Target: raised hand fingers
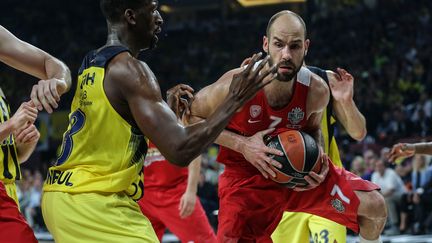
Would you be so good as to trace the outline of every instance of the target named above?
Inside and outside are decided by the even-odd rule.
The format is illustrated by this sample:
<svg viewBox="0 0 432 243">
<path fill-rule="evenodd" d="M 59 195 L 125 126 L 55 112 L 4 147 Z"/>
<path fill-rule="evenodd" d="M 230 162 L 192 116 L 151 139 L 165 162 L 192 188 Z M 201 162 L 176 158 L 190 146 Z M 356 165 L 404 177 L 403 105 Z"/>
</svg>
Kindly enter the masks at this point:
<svg viewBox="0 0 432 243">
<path fill-rule="evenodd" d="M 246 68 L 242 73 L 246 75 L 248 75 L 254 67 L 256 62 L 261 58 L 262 54 L 262 52 L 258 53 L 253 55 L 251 60 L 247 67 Z"/>
<path fill-rule="evenodd" d="M 249 57 L 244 60 L 242 61 L 244 62 L 242 62 L 240 67 L 245 67 L 243 66 L 249 65 L 252 59 L 253 58 Z"/>
</svg>

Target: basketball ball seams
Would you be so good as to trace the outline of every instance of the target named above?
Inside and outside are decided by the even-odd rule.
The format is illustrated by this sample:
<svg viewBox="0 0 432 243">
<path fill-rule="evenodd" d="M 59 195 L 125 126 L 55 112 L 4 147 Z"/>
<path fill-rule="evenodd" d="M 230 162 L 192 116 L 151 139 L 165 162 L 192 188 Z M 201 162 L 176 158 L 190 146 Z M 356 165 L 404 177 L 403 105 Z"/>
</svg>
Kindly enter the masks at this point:
<svg viewBox="0 0 432 243">
<path fill-rule="evenodd" d="M 291 161 L 289 157 L 290 153 L 287 153 L 284 145 L 286 144 L 284 143 L 282 143 L 281 138 L 282 137 L 278 135 L 277 137 L 280 145 L 282 145 L 279 147 L 281 147 L 283 151 L 287 161 L 290 165 L 291 168 L 290 169 L 294 170 L 294 172 L 302 173 L 302 171 L 298 170 L 296 167 Z M 290 173 L 289 171 L 288 173 Z"/>
<path fill-rule="evenodd" d="M 304 143 L 306 143 L 307 143 L 307 147 L 306 144 L 305 144 L 305 148 L 308 147 L 316 147 L 316 149 L 309 149 L 304 151 L 306 151 L 305 156 L 305 161 L 310 161 L 314 159 L 315 159 L 315 162 L 311 164 L 307 163 L 304 164 L 306 165 L 310 165 L 302 170 L 305 171 L 311 171 L 315 169 L 318 159 L 319 161 L 320 155 L 320 151 L 315 141 L 309 134 L 302 132 L 299 133 L 302 135 Z"/>
</svg>

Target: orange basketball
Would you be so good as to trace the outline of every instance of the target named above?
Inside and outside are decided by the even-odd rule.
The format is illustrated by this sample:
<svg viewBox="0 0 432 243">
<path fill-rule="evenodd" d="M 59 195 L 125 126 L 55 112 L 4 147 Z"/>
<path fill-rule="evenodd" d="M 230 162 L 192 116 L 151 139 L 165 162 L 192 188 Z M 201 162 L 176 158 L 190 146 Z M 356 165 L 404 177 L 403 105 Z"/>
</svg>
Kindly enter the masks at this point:
<svg viewBox="0 0 432 243">
<path fill-rule="evenodd" d="M 314 139 L 306 133 L 295 130 L 291 130 L 280 133 L 267 141 L 267 146 L 274 148 L 284 152 L 284 156 L 269 155 L 275 160 L 282 164 L 282 168 L 271 167 L 276 174 L 276 177 L 271 179 L 277 182 L 285 185 L 289 187 L 293 187 L 297 185 L 303 186 L 308 184 L 304 177 L 306 175 L 311 171 L 319 173 L 321 169 L 320 151 Z"/>
</svg>

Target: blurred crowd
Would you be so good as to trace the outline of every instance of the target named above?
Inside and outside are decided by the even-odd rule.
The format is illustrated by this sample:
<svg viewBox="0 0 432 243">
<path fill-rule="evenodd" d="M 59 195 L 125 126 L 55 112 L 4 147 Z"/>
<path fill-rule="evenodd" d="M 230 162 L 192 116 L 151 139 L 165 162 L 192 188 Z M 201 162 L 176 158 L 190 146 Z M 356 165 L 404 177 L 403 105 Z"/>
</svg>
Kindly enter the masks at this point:
<svg viewBox="0 0 432 243">
<path fill-rule="evenodd" d="M 413 141 L 432 140 L 432 71 L 430 55 L 432 51 L 432 1 L 424 0 L 413 1 L 407 0 L 337 0 L 325 1 L 311 0 L 300 9 L 307 25 L 311 45 L 306 60 L 307 64 L 329 69 L 344 67 L 355 77 L 355 100 L 367 121 L 368 135 L 363 142 L 354 142 L 339 126 L 335 134 L 340 145 L 344 166 L 355 173 L 380 185 L 387 202 L 390 216 L 386 233 L 395 234 L 403 232 L 418 233 L 430 232 L 432 191 L 432 170 L 429 157 L 419 156 L 391 165 L 385 161 L 389 146 L 399 141 L 408 140 Z M 141 59 L 147 62 L 158 78 L 163 91 L 180 82 L 189 84 L 197 90 L 213 82 L 226 71 L 240 65 L 243 59 L 260 50 L 268 19 L 281 7 L 241 10 L 208 9 L 182 15 L 161 13 L 165 20 L 164 27 L 157 50 L 143 53 Z M 40 1 L 22 0 L 19 4 L 12 0 L 4 0 L 1 4 L 7 7 L 0 8 L 3 25 L 21 38 L 64 60 L 75 76 L 85 53 L 104 44 L 106 27 L 96 1 Z M 46 147 L 40 148 L 23 169 L 23 179 L 18 185 L 22 212 L 35 229 L 44 229 L 40 209 L 40 191 L 48 162 L 54 159 L 60 140 L 50 138 Z M 217 149 L 212 147 L 205 156 L 198 193 L 212 223 L 216 224 L 215 212 L 218 208 L 217 195 L 217 179 L 223 169 L 215 160 Z M 33 79 L 1 65 L 1 85 L 12 104 L 12 110 L 29 95 Z M 73 90 L 60 102 L 63 109 L 68 110 Z"/>
</svg>

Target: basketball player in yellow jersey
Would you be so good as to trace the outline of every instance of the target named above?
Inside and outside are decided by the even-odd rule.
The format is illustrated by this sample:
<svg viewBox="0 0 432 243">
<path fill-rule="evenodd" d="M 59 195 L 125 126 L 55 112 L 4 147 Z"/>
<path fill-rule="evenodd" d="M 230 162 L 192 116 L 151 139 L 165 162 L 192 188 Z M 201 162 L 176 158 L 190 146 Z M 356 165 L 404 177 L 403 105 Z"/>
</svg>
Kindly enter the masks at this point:
<svg viewBox="0 0 432 243">
<path fill-rule="evenodd" d="M 329 85 L 331 93 L 331 98 L 326 110 L 325 110 L 321 124 L 321 129 L 323 134 L 325 147 L 325 153 L 328 154 L 334 164 L 342 168 L 342 163 L 334 135 L 334 128 L 336 121 L 339 121 L 353 139 L 360 141 L 366 136 L 366 122 L 364 117 L 358 109 L 353 99 L 353 77 L 343 69 L 337 69 L 337 73 L 328 70 L 324 70 L 314 67 L 307 67 L 313 72 L 325 80 Z M 312 214 L 302 213 L 285 212 L 280 223 L 272 235 L 272 239 L 274 243 L 296 242 L 296 243 L 309 242 L 310 235 L 314 242 L 337 242 L 341 243 L 346 242 L 346 227 L 326 219 Z"/>
<path fill-rule="evenodd" d="M 43 189 L 42 211 L 48 228 L 57 243 L 68 242 L 158 242 L 157 238 L 147 218 L 142 214 L 136 201 L 143 195 L 143 184 L 142 167 L 147 148 L 147 138 L 153 142 L 167 160 L 179 166 L 186 166 L 208 146 L 212 143 L 227 124 L 230 117 L 249 99 L 260 89 L 270 82 L 277 65 L 266 71 L 262 70 L 267 61 L 255 70 L 249 69 L 234 77 L 228 96 L 223 100 L 223 105 L 206 120 L 196 125 L 185 127 L 178 122 L 178 117 L 163 100 L 156 77 L 145 63 L 136 59 L 141 50 L 155 48 L 163 21 L 157 9 L 158 3 L 153 0 L 101 0 L 100 5 L 108 25 L 108 36 L 106 45 L 87 54 L 79 71 L 76 93 L 72 102 L 69 127 L 64 136 L 61 153 L 55 165 L 50 168 Z M 260 59 L 261 54 L 255 54 L 252 60 L 253 64 Z M 183 87 L 185 93 L 192 92 L 191 87 Z"/>
<path fill-rule="evenodd" d="M 27 160 L 33 151 L 39 138 L 39 133 L 33 123 L 37 116 L 38 110 L 44 109 L 50 113 L 56 108 L 61 95 L 69 89 L 70 85 L 70 74 L 69 70 L 62 62 L 43 51 L 27 43 L 20 40 L 0 25 L 0 61 L 10 66 L 41 79 L 36 86 L 34 84 L 31 94 L 31 101 L 22 104 L 12 117 L 9 106 L 2 90 L 0 88 L 0 209 L 0 238 L 2 242 L 18 243 L 27 242 L 31 243 L 37 241 L 32 231 L 21 214 L 18 209 L 18 200 L 16 194 L 15 180 L 19 180 L 21 176 L 19 164 Z"/>
</svg>

